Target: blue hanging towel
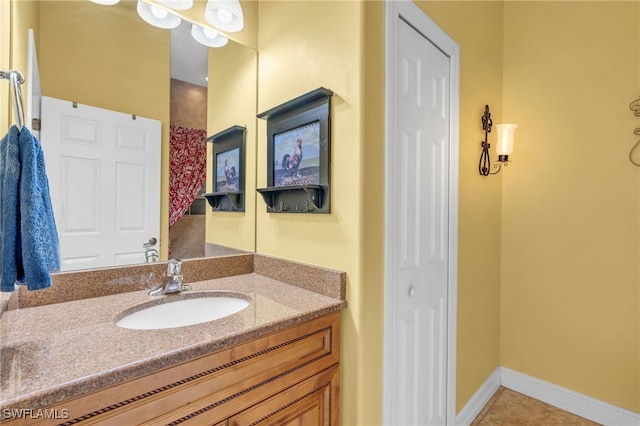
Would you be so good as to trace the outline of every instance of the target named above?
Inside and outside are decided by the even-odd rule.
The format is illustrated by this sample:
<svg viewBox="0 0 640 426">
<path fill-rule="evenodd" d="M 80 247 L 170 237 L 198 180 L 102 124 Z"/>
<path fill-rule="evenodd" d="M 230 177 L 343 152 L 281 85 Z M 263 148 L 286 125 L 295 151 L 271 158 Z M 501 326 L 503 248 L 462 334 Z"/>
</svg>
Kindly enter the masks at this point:
<svg viewBox="0 0 640 426">
<path fill-rule="evenodd" d="M 19 138 L 20 132 L 16 126 L 12 126 L 6 136 L 0 140 L 0 291 L 7 292 L 13 291 L 17 277 L 20 252 L 18 243 L 20 223 L 19 198 L 20 168 L 19 149 Z"/>
<path fill-rule="evenodd" d="M 17 279 L 19 283 L 26 283 L 28 290 L 36 290 L 51 287 L 51 279 L 50 272 L 60 271 L 59 242 L 50 196 L 48 181 L 45 168 L 44 155 L 40 143 L 26 127 L 22 127 L 19 138 L 19 150 L 21 167 L 19 191 L 20 205 L 20 237 L 18 241 L 22 256 L 22 270 L 18 261 Z"/>
<path fill-rule="evenodd" d="M 25 126 L 20 131 L 16 126 L 12 126 L 8 133 L 0 142 L 0 291 L 13 291 L 16 283 L 25 283 L 30 291 L 51 287 L 51 272 L 58 271 L 60 267 L 58 237 L 49 192 L 48 182 L 41 145 Z"/>
</svg>

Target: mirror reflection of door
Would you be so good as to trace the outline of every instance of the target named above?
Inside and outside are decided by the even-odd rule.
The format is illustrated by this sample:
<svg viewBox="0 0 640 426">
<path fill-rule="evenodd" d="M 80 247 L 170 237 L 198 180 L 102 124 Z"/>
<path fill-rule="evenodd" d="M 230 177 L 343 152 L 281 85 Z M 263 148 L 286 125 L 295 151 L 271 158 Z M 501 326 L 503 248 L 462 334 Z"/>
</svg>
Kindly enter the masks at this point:
<svg viewBox="0 0 640 426">
<path fill-rule="evenodd" d="M 62 271 L 135 264 L 145 262 L 144 243 L 159 237 L 160 223 L 157 211 L 160 204 L 160 172 L 161 122 L 118 112 L 43 96 L 41 100 L 42 120 L 41 140 L 46 150 L 46 166 L 49 179 L 51 198 L 59 236 Z"/>
<path fill-rule="evenodd" d="M 171 66 L 170 157 L 169 186 L 169 257 L 179 259 L 205 257 L 205 209 L 206 201 L 202 195 L 205 191 L 206 169 L 207 87 L 208 52 L 206 47 L 196 42 L 190 34 L 191 26 L 188 22 L 183 22 L 179 27 L 171 31 Z"/>
</svg>

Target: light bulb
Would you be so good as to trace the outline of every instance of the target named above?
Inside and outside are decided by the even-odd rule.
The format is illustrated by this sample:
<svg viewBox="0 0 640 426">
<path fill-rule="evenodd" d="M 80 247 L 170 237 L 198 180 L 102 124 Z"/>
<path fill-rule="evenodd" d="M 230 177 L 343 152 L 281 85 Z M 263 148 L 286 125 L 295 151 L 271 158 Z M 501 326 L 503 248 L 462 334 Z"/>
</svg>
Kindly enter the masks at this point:
<svg viewBox="0 0 640 426">
<path fill-rule="evenodd" d="M 219 9 L 217 13 L 218 15 L 219 20 L 223 23 L 227 24 L 231 22 L 233 18 L 233 15 L 229 10 Z"/>
<path fill-rule="evenodd" d="M 168 14 L 168 12 L 164 9 L 158 7 L 154 5 L 150 5 L 151 11 L 154 16 L 159 19 L 164 19 Z"/>
<path fill-rule="evenodd" d="M 225 46 L 228 42 L 228 38 L 225 37 L 214 30 L 207 28 L 205 28 L 197 24 L 192 24 L 191 34 L 194 39 L 198 42 L 208 47 L 212 47 L 216 48 Z"/>
<path fill-rule="evenodd" d="M 218 33 L 208 28 L 204 28 L 203 26 L 204 33 L 208 38 L 212 39 L 217 37 L 218 35 Z"/>
<path fill-rule="evenodd" d="M 205 8 L 204 15 L 207 22 L 213 27 L 226 32 L 234 32 L 241 31 L 244 27 L 244 21 L 242 7 L 239 0 L 208 0 Z"/>
<path fill-rule="evenodd" d="M 173 15 L 163 8 L 148 4 L 141 0 L 138 0 L 137 7 L 137 11 L 140 17 L 146 22 L 159 28 L 168 29 L 172 29 L 178 27 L 182 20 L 177 16 Z"/>
</svg>

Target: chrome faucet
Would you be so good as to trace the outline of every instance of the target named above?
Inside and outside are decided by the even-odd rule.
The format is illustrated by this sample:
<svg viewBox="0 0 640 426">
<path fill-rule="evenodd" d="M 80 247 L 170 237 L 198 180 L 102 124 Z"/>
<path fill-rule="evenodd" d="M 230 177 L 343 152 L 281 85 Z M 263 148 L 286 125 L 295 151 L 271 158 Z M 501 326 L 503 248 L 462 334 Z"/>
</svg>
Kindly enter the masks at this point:
<svg viewBox="0 0 640 426">
<path fill-rule="evenodd" d="M 147 293 L 151 296 L 156 296 L 174 293 L 178 293 L 182 291 L 186 291 L 191 289 L 191 286 L 182 284 L 183 278 L 181 274 L 181 269 L 182 261 L 174 259 L 170 259 L 167 263 L 167 269 L 165 282 L 159 287 L 152 290 Z"/>
</svg>

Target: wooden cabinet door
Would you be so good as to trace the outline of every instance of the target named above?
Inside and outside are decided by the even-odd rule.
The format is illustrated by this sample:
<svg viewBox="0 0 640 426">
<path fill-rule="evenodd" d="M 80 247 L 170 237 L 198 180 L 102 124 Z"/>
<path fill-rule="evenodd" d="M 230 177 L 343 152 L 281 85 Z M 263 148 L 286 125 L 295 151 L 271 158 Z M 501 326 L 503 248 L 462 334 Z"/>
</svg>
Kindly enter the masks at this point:
<svg viewBox="0 0 640 426">
<path fill-rule="evenodd" d="M 277 425 L 300 426 L 326 426 L 338 424 L 338 401 L 339 371 L 338 366 L 334 366 L 252 407 L 229 419 L 229 426 L 264 426 Z"/>
</svg>

